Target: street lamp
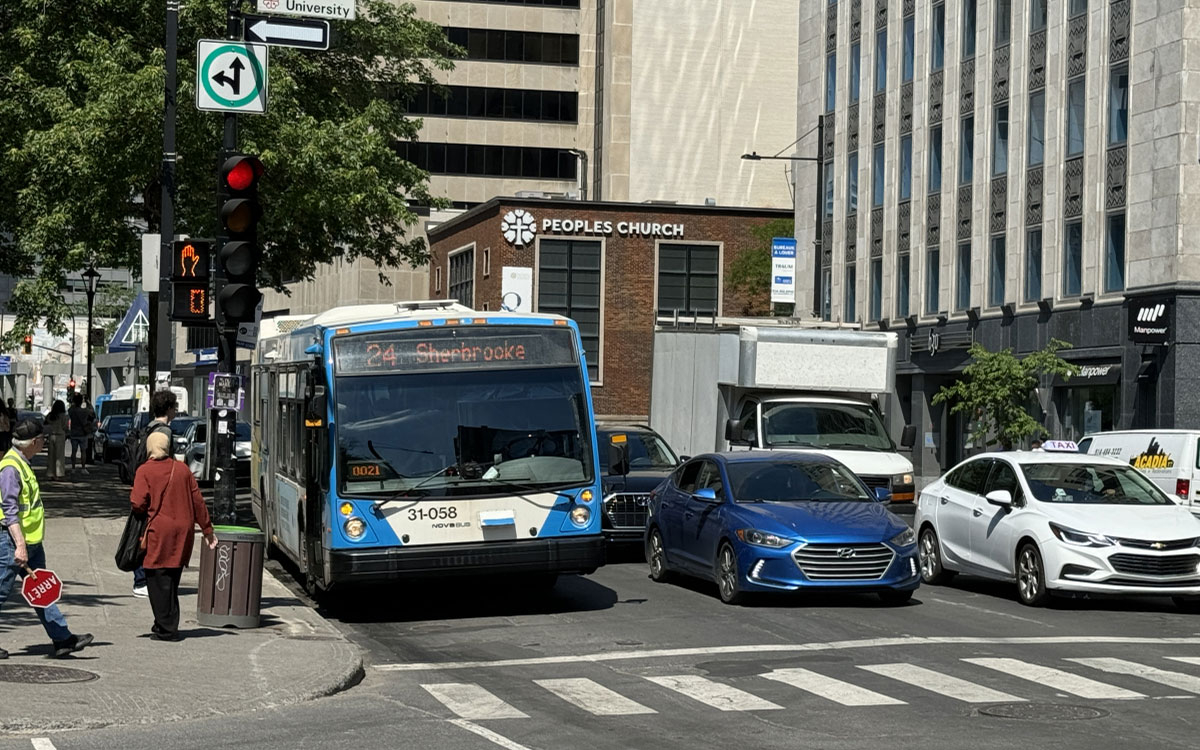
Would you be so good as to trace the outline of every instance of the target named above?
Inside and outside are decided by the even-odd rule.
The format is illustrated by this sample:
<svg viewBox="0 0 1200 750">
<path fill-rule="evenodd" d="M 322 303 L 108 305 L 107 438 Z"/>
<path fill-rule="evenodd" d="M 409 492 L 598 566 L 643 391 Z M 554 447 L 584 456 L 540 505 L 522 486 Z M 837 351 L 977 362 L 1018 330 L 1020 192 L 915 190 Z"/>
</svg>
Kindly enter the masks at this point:
<svg viewBox="0 0 1200 750">
<path fill-rule="evenodd" d="M 92 346 L 93 313 L 94 305 L 94 299 L 98 280 L 102 274 L 98 273 L 92 264 L 81 274 L 85 280 L 88 318 L 87 329 L 87 364 L 85 398 L 89 404 L 92 397 L 92 375 L 93 369 Z"/>
<path fill-rule="evenodd" d="M 817 162 L 816 189 L 816 206 L 814 220 L 814 260 L 813 264 L 814 280 L 813 315 L 820 318 L 822 293 L 821 268 L 821 253 L 823 242 L 823 194 L 825 181 L 824 168 L 824 160 L 819 156 L 782 156 L 783 149 L 774 155 L 760 155 L 755 150 L 741 155 L 740 159 L 752 161 L 773 160 Z M 824 143 L 824 117 L 818 117 L 817 125 L 786 146 L 784 150 L 793 146 L 814 131 L 817 131 L 818 154 Z"/>
</svg>

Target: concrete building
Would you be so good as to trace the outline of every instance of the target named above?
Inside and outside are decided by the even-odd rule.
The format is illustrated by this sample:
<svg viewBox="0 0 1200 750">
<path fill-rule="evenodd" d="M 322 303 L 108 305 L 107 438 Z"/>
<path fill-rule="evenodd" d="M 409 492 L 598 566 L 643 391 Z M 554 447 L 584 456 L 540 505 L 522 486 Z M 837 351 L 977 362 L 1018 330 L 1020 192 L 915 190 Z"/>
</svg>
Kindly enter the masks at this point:
<svg viewBox="0 0 1200 750">
<path fill-rule="evenodd" d="M 929 403 L 935 392 L 960 376 L 971 342 L 1028 353 L 1057 338 L 1073 345 L 1063 356 L 1085 367 L 1076 379 L 1045 384 L 1033 409 L 1055 437 L 1078 438 L 1089 432 L 1149 425 L 1188 427 L 1200 426 L 1200 378 L 1195 373 L 1200 344 L 1200 249 L 1194 241 L 1200 221 L 1200 136 L 1192 126 L 1200 107 L 1199 5 L 1193 1 L 1159 5 L 1117 0 L 837 0 L 801 5 L 799 99 L 808 108 L 799 121 L 823 119 L 823 184 L 799 180 L 796 208 L 799 247 L 814 249 L 798 258 L 798 307 L 824 318 L 902 330 L 899 410 L 925 435 L 915 459 L 920 473 L 932 476 L 967 453 L 965 420 Z"/>
</svg>

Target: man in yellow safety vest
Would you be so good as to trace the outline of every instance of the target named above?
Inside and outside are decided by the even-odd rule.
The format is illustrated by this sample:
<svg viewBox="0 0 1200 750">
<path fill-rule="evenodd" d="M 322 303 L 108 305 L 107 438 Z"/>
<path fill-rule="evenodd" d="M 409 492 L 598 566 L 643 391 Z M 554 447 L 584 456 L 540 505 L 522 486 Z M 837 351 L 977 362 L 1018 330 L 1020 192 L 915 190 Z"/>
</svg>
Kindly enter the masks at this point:
<svg viewBox="0 0 1200 750">
<path fill-rule="evenodd" d="M 12 447 L 0 460 L 0 505 L 3 527 L 0 531 L 0 608 L 8 598 L 18 577 L 23 578 L 28 571 L 45 568 L 44 533 L 44 514 L 38 483 L 29 462 L 45 446 L 42 428 L 36 421 L 26 419 L 18 423 L 12 430 Z M 90 634 L 72 634 L 68 628 L 65 617 L 56 605 L 34 609 L 53 644 L 55 658 L 62 658 L 91 644 L 94 637 Z M 8 658 L 8 652 L 0 647 L 0 659 Z"/>
</svg>

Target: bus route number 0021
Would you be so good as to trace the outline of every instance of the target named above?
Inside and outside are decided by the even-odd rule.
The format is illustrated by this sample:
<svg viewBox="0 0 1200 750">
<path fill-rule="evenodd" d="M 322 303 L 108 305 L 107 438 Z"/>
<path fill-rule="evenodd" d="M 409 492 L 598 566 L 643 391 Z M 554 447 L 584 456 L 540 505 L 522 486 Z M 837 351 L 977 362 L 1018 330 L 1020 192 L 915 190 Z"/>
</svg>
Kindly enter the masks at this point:
<svg viewBox="0 0 1200 750">
<path fill-rule="evenodd" d="M 442 507 L 440 508 L 414 508 L 408 510 L 408 520 L 412 521 L 425 520 L 435 521 L 438 520 L 450 520 L 458 518 L 456 507 Z"/>
</svg>

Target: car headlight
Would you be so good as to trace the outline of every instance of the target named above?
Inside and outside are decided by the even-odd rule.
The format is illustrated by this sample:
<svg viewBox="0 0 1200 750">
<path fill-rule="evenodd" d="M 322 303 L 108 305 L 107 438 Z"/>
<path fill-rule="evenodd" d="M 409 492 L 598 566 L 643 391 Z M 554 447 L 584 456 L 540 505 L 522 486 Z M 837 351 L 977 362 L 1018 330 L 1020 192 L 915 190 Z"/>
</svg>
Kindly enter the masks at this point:
<svg viewBox="0 0 1200 750">
<path fill-rule="evenodd" d="M 736 531 L 737 537 L 742 541 L 754 545 L 777 549 L 789 546 L 794 541 L 774 534 L 754 529 L 740 529 Z"/>
<path fill-rule="evenodd" d="M 905 530 L 888 540 L 889 544 L 898 547 L 906 547 L 915 544 L 916 540 L 916 532 L 911 528 L 906 528 Z"/>
<path fill-rule="evenodd" d="M 1107 536 L 1074 530 L 1051 522 L 1049 526 L 1051 531 L 1056 538 L 1065 543 L 1077 546 L 1090 547 L 1103 547 L 1112 546 L 1116 543 Z"/>
<path fill-rule="evenodd" d="M 891 477 L 892 487 L 913 485 L 914 482 L 912 473 L 906 473 L 902 474 L 896 474 Z"/>
<path fill-rule="evenodd" d="M 587 506 L 577 505 L 570 510 L 570 520 L 576 525 L 581 527 L 586 526 L 590 519 L 590 511 Z"/>
</svg>

